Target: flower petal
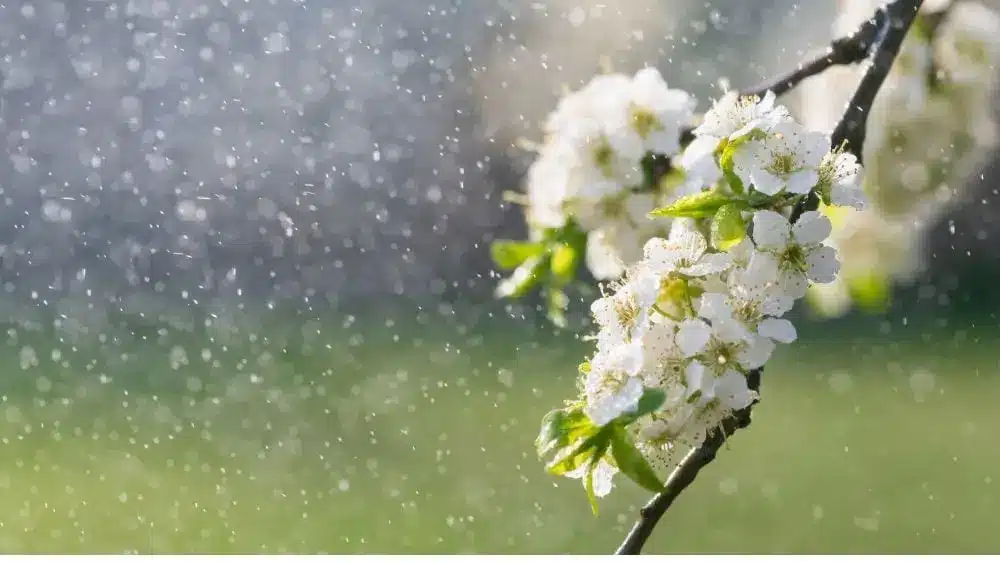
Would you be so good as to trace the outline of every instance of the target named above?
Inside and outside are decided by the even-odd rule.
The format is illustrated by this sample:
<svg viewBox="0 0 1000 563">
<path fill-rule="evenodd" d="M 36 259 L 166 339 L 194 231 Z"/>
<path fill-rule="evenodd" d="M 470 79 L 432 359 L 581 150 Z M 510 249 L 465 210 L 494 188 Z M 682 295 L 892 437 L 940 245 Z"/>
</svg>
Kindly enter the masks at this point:
<svg viewBox="0 0 1000 563">
<path fill-rule="evenodd" d="M 607 238 L 605 231 L 593 231 L 588 235 L 585 255 L 585 259 L 588 269 L 596 279 L 601 280 L 615 279 L 621 276 L 625 270 L 625 265 L 618 255 L 617 251 Z"/>
<path fill-rule="evenodd" d="M 782 292 L 790 298 L 797 300 L 805 297 L 809 286 L 809 280 L 806 275 L 797 270 L 789 269 L 781 271 L 779 277 L 779 286 Z"/>
<path fill-rule="evenodd" d="M 723 253 L 707 253 L 696 263 L 689 267 L 681 268 L 680 272 L 689 276 L 702 277 L 721 272 L 726 270 L 732 265 L 733 259 L 729 254 Z"/>
<path fill-rule="evenodd" d="M 596 497 L 603 497 L 610 493 L 613 487 L 613 477 L 617 474 L 619 470 L 602 458 L 595 467 L 593 475 L 593 492 Z"/>
<path fill-rule="evenodd" d="M 758 324 L 758 331 L 760 335 L 782 343 L 788 344 L 795 341 L 797 337 L 797 332 L 793 324 L 788 319 L 772 318 L 766 318 Z"/>
<path fill-rule="evenodd" d="M 836 256 L 836 252 L 833 248 L 826 246 L 821 246 L 810 251 L 806 258 L 808 266 L 808 275 L 810 279 L 818 283 L 829 283 L 835 280 L 836 276 L 840 269 L 840 264 Z"/>
<path fill-rule="evenodd" d="M 792 232 L 795 239 L 799 244 L 808 245 L 821 243 L 829 237 L 832 231 L 832 224 L 828 217 L 816 211 L 809 211 L 802 214 L 792 227 Z"/>
<path fill-rule="evenodd" d="M 676 336 L 676 342 L 684 357 L 690 357 L 699 353 L 705 348 L 711 337 L 712 331 L 708 324 L 698 319 L 688 319 L 680 323 Z"/>
<path fill-rule="evenodd" d="M 752 333 L 740 322 L 735 319 L 730 317 L 725 319 L 719 319 L 713 322 L 713 327 L 715 335 L 724 342 L 731 344 L 735 344 L 746 341 L 752 338 Z"/>
<path fill-rule="evenodd" d="M 755 394 L 749 389 L 746 378 L 744 375 L 734 370 L 726 370 L 722 377 L 719 378 L 716 383 L 715 394 L 722 402 L 724 406 L 732 410 L 736 410 L 744 408 L 751 404 L 754 398 Z"/>
<path fill-rule="evenodd" d="M 696 392 L 701 391 L 702 397 L 707 400 L 711 398 L 713 389 L 713 384 L 712 377 L 701 362 L 694 361 L 687 365 L 684 372 L 686 387 L 686 391 L 685 398 L 690 397 Z"/>
<path fill-rule="evenodd" d="M 701 296 L 698 306 L 697 312 L 699 316 L 709 320 L 713 320 L 731 318 L 733 313 L 731 306 L 727 303 L 728 295 L 721 293 L 706 293 Z"/>
<path fill-rule="evenodd" d="M 775 250 L 782 250 L 787 246 L 790 233 L 790 226 L 786 218 L 782 215 L 776 212 L 768 210 L 763 210 L 755 213 L 753 219 L 753 239 L 759 247 Z"/>
<path fill-rule="evenodd" d="M 762 367 L 770 357 L 775 347 L 774 341 L 759 335 L 753 335 L 747 345 L 742 349 L 738 355 L 738 360 L 745 369 L 756 369 Z"/>
<path fill-rule="evenodd" d="M 812 188 L 816 186 L 819 181 L 819 173 L 814 169 L 804 169 L 791 173 L 786 179 L 785 189 L 790 193 L 797 194 L 804 194 L 809 192 Z"/>
</svg>

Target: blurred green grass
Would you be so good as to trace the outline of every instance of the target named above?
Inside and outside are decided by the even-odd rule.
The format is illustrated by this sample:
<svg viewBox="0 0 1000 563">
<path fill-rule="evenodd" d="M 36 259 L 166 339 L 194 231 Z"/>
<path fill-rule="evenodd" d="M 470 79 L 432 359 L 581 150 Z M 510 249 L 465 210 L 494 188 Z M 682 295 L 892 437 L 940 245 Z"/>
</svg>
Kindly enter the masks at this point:
<svg viewBox="0 0 1000 563">
<path fill-rule="evenodd" d="M 579 483 L 548 477 L 534 456 L 531 445 L 541 416 L 574 391 L 575 367 L 588 347 L 574 338 L 488 313 L 462 316 L 446 308 L 414 313 L 333 316 L 320 321 L 271 319 L 217 322 L 207 331 L 176 330 L 165 325 L 100 330 L 104 337 L 10 327 L 0 348 L 0 452 L 0 552 L 420 553 L 608 553 L 617 546 L 647 494 L 625 482 L 602 502 L 601 516 L 592 516 Z M 855 321 L 812 326 L 796 346 L 780 348 L 765 374 L 762 402 L 751 428 L 737 436 L 666 516 L 649 546 L 648 552 L 869 553 L 996 552 L 1000 545 L 991 523 L 996 510 L 1000 460 L 994 433 L 1000 422 L 997 345 L 1000 336 L 992 325 L 922 326 Z"/>
</svg>

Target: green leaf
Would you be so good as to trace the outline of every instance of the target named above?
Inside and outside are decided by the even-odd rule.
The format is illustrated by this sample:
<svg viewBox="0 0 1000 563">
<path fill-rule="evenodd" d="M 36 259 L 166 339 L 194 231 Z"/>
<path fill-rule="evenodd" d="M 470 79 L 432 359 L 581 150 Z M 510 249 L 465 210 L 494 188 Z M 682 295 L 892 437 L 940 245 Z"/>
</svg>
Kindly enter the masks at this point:
<svg viewBox="0 0 1000 563">
<path fill-rule="evenodd" d="M 710 228 L 711 245 L 719 250 L 725 251 L 740 243 L 745 238 L 747 227 L 742 215 L 745 206 L 738 202 L 724 205 L 718 209 L 713 217 Z"/>
<path fill-rule="evenodd" d="M 551 258 L 551 270 L 554 277 L 561 282 L 566 283 L 572 280 L 575 276 L 580 254 L 577 248 L 568 243 L 564 243 L 557 246 L 553 252 Z"/>
<path fill-rule="evenodd" d="M 569 298 L 563 290 L 557 287 L 549 287 L 546 292 L 548 305 L 547 312 L 547 319 L 559 328 L 565 328 L 568 324 L 565 316 L 565 312 L 568 308 L 569 302 Z"/>
<path fill-rule="evenodd" d="M 567 455 L 552 461 L 547 467 L 549 474 L 560 475 L 573 471 L 589 461 L 597 451 L 606 451 L 612 437 L 613 430 L 610 425 L 601 428 L 599 431 L 585 439 Z"/>
<path fill-rule="evenodd" d="M 535 441 L 536 449 L 540 458 L 546 457 L 599 431 L 579 406 L 565 409 L 559 409 L 551 411 L 543 418 L 539 434 Z"/>
<path fill-rule="evenodd" d="M 665 489 L 665 485 L 642 454 L 629 439 L 623 427 L 617 427 L 612 435 L 611 444 L 612 457 L 620 471 L 641 487 L 653 492 L 661 492 Z"/>
<path fill-rule="evenodd" d="M 584 485 L 588 500 L 593 513 L 595 516 L 599 515 L 599 508 L 596 495 L 594 490 L 593 479 L 594 470 L 592 466 L 588 470 L 584 478 Z"/>
<path fill-rule="evenodd" d="M 731 194 L 727 194 L 716 190 L 702 192 L 684 197 L 665 207 L 657 209 L 650 213 L 651 218 L 663 216 L 674 217 L 703 218 L 710 217 L 720 208 L 727 204 L 743 200 Z"/>
<path fill-rule="evenodd" d="M 667 400 L 667 393 L 663 389 L 657 388 L 646 388 L 638 401 L 636 410 L 632 415 L 637 418 L 650 414 L 659 410 Z"/>
<path fill-rule="evenodd" d="M 593 479 L 593 475 L 599 461 L 605 454 L 610 445 L 607 442 L 595 452 L 591 460 L 587 472 L 584 479 L 584 485 L 592 511 L 595 516 L 599 515 L 599 509 L 596 494 L 594 490 Z"/>
<path fill-rule="evenodd" d="M 887 276 L 876 273 L 870 273 L 863 275 L 850 277 L 847 281 L 852 298 L 857 305 L 868 312 L 884 312 L 891 301 L 891 284 Z"/>
<path fill-rule="evenodd" d="M 503 280 L 498 286 L 495 293 L 497 298 L 521 298 L 535 287 L 546 273 L 548 266 L 548 261 L 543 259 L 545 255 L 531 257 L 526 260 L 515 270 L 511 276 Z"/>
<path fill-rule="evenodd" d="M 535 441 L 536 450 L 540 458 L 543 457 L 555 450 L 561 448 L 560 443 L 564 440 L 565 428 L 569 414 L 564 409 L 556 409 L 548 413 L 543 417 L 540 431 Z"/>
<path fill-rule="evenodd" d="M 718 163 L 725 179 L 734 193 L 741 194 L 746 191 L 744 184 L 734 170 L 734 162 L 733 158 L 737 149 L 742 143 L 743 139 L 735 141 L 723 141 L 718 154 Z"/>
<path fill-rule="evenodd" d="M 544 244 L 540 242 L 519 241 L 511 240 L 496 240 L 491 246 L 491 255 L 494 262 L 500 270 L 513 270 L 530 258 L 538 256 L 545 252 L 546 248 Z"/>
</svg>

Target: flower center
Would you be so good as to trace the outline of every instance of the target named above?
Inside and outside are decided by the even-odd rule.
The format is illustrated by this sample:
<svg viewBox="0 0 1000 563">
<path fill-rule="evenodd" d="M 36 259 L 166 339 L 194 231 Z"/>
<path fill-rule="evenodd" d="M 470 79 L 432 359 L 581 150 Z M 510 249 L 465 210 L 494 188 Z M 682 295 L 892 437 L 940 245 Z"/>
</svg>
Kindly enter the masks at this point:
<svg viewBox="0 0 1000 563">
<path fill-rule="evenodd" d="M 624 298 L 615 301 L 614 308 L 618 321 L 622 327 L 631 327 L 637 320 L 641 312 L 637 300 L 634 295 L 629 295 Z"/>
<path fill-rule="evenodd" d="M 808 269 L 806 258 L 807 255 L 805 250 L 802 246 L 795 244 L 789 244 L 779 257 L 781 263 L 783 267 L 790 268 L 803 272 Z"/>
<path fill-rule="evenodd" d="M 749 300 L 736 303 L 734 309 L 734 315 L 740 320 L 746 323 L 752 323 L 761 317 L 761 308 L 759 304 Z"/>
<path fill-rule="evenodd" d="M 654 131 L 662 129 L 662 125 L 654 113 L 640 106 L 633 105 L 631 109 L 631 119 L 633 127 L 640 137 L 645 139 Z"/>
<path fill-rule="evenodd" d="M 595 165 L 602 173 L 606 177 L 611 179 L 614 175 L 614 171 L 613 167 L 615 154 L 613 148 L 606 138 L 602 138 L 596 142 L 592 149 L 592 157 Z"/>
<path fill-rule="evenodd" d="M 988 52 L 983 42 L 967 37 L 963 37 L 956 40 L 955 47 L 956 51 L 961 55 L 970 59 L 973 64 L 985 64 L 988 60 Z"/>
<path fill-rule="evenodd" d="M 787 153 L 772 153 L 772 160 L 768 166 L 767 171 L 777 176 L 785 176 L 795 172 L 797 165 L 794 155 Z"/>
<path fill-rule="evenodd" d="M 707 365 L 716 377 L 720 376 L 724 372 L 731 367 L 735 368 L 735 358 L 738 351 L 734 345 L 729 344 L 713 339 L 708 348 L 705 355 L 708 360 Z"/>
<path fill-rule="evenodd" d="M 625 201 L 621 198 L 615 197 L 604 198 L 599 204 L 599 207 L 603 215 L 610 218 L 615 218 L 623 216 L 626 211 Z"/>
</svg>

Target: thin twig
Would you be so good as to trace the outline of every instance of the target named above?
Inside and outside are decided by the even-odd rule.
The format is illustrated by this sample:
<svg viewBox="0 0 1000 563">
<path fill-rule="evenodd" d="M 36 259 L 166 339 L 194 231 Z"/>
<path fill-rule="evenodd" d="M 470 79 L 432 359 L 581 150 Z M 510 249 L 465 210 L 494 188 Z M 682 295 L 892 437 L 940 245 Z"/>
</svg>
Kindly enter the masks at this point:
<svg viewBox="0 0 1000 563">
<path fill-rule="evenodd" d="M 883 11 L 878 11 L 875 17 L 866 21 L 850 35 L 836 39 L 828 46 L 824 54 L 800 65 L 792 71 L 754 87 L 741 91 L 741 95 L 762 97 L 771 90 L 777 97 L 791 90 L 804 80 L 821 73 L 834 66 L 844 66 L 859 63 L 868 58 L 882 23 Z"/>
<path fill-rule="evenodd" d="M 865 125 L 872 105 L 922 4 L 922 0 L 894 0 L 880 7 L 872 19 L 847 38 L 834 41 L 828 55 L 801 67 L 789 75 L 772 82 L 765 88 L 782 94 L 805 78 L 837 64 L 850 64 L 836 61 L 848 60 L 847 56 L 863 51 L 861 58 L 850 62 L 859 62 L 872 55 L 872 60 L 831 137 L 832 145 L 836 147 L 846 144 L 846 148 L 860 160 L 866 132 Z M 678 497 L 695 479 L 700 470 L 714 460 L 720 448 L 734 432 L 750 426 L 752 404 L 736 412 L 724 422 L 721 429 L 711 432 L 704 442 L 683 459 L 667 480 L 664 492 L 658 494 L 640 510 L 639 519 L 616 552 L 617 556 L 639 554 L 660 519 Z M 812 192 L 801 199 L 792 212 L 793 220 L 805 212 L 817 208 L 820 198 Z M 759 390 L 761 370 L 753 370 L 747 375 L 750 389 Z M 759 92 L 755 89 L 747 92 L 753 94 Z"/>
<path fill-rule="evenodd" d="M 666 482 L 666 490 L 652 498 L 640 511 L 639 519 L 616 551 L 616 555 L 638 555 L 662 516 L 686 487 L 693 483 L 700 470 L 714 460 L 717 453 L 729 437 L 738 430 L 748 427 L 751 421 L 751 409 L 756 400 L 750 406 L 735 412 L 731 417 L 723 421 L 722 429 L 711 432 L 701 446 L 689 453 L 668 478 Z M 759 393 L 761 374 L 759 368 L 748 373 L 748 387 Z"/>
<path fill-rule="evenodd" d="M 865 140 L 867 119 L 876 97 L 891 69 L 908 30 L 917 16 L 922 0 L 895 0 L 882 7 L 879 12 L 884 12 L 886 19 L 878 34 L 879 40 L 876 44 L 871 62 L 847 106 L 844 114 L 831 135 L 831 143 L 835 148 L 846 142 L 846 149 L 855 155 L 860 163 L 862 159 L 862 148 Z"/>
</svg>

